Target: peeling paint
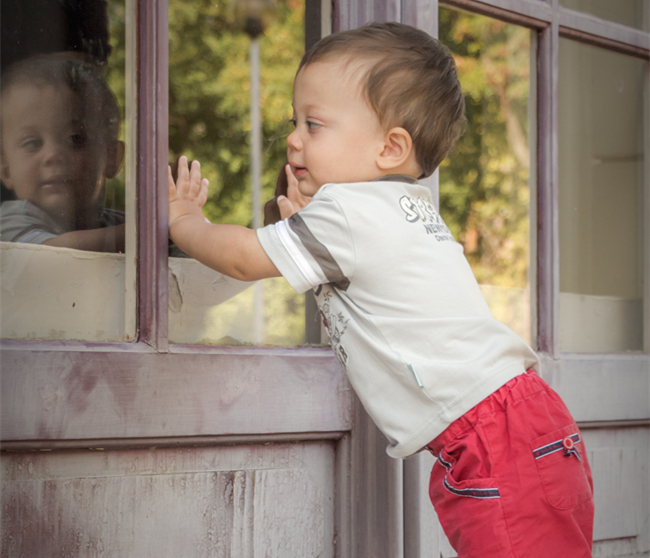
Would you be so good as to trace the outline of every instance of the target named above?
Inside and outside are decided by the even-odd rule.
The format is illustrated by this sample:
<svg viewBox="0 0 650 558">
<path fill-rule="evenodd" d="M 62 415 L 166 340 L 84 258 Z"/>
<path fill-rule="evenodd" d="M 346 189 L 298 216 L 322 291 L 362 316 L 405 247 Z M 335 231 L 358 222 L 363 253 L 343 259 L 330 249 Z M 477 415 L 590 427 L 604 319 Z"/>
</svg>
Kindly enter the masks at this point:
<svg viewBox="0 0 650 558">
<path fill-rule="evenodd" d="M 183 303 L 183 299 L 178 280 L 177 275 L 170 269 L 168 282 L 169 288 L 168 300 L 169 302 L 169 310 L 172 312 L 180 312 Z"/>
<path fill-rule="evenodd" d="M 274 457 L 287 451 L 287 445 L 187 450 L 185 458 L 176 460 L 172 450 L 108 452 L 104 455 L 88 452 L 10 455 L 3 461 L 2 511 L 3 527 L 2 556 L 75 556 L 80 557 L 121 556 L 183 556 L 189 558 L 251 558 L 264 556 L 268 558 L 334 558 L 334 507 L 332 503 L 335 487 L 333 472 L 334 453 L 329 444 L 307 443 L 303 449 L 312 456 L 308 462 L 287 467 L 282 459 L 276 461 Z M 156 459 L 174 464 L 165 474 L 160 474 L 151 467 Z M 53 464 L 52 473 L 45 470 L 44 463 Z"/>
</svg>

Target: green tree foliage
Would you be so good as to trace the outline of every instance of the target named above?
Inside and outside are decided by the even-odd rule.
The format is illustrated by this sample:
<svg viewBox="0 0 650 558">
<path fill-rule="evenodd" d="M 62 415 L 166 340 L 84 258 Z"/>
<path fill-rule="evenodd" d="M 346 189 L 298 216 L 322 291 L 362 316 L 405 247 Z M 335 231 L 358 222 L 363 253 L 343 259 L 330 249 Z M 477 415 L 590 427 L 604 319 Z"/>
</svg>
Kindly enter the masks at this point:
<svg viewBox="0 0 650 558">
<path fill-rule="evenodd" d="M 104 70 L 104 75 L 106 80 L 116 97 L 121 111 L 122 121 L 122 130 L 121 139 L 124 140 L 125 100 L 126 93 L 125 66 L 126 55 L 125 42 L 125 0 L 116 0 L 108 2 L 109 35 L 112 50 Z M 105 206 L 111 208 L 124 211 L 125 197 L 125 175 L 123 166 L 121 172 L 114 178 L 107 180 Z"/>
<path fill-rule="evenodd" d="M 234 25 L 230 3 L 223 0 L 171 0 L 169 4 L 169 73 L 170 120 L 169 139 L 170 161 L 183 154 L 201 161 L 204 175 L 210 179 L 210 193 L 204 212 L 212 221 L 245 225 L 251 225 L 251 198 L 249 172 L 250 150 L 249 142 L 250 122 L 250 73 L 248 56 L 250 39 Z M 263 128 L 263 199 L 272 198 L 276 178 L 286 158 L 286 137 L 290 131 L 292 88 L 293 77 L 304 50 L 304 11 L 300 0 L 282 0 L 278 3 L 275 21 L 260 40 L 261 62 L 261 97 Z"/>
<path fill-rule="evenodd" d="M 441 7 L 439 37 L 454 54 L 467 107 L 468 127 L 449 158 L 442 163 L 440 173 L 440 210 L 455 237 L 463 243 L 466 255 L 479 282 L 504 287 L 526 287 L 529 259 L 529 190 L 528 183 L 530 160 L 527 136 L 530 54 L 530 32 L 526 29 L 484 17 Z"/>
</svg>

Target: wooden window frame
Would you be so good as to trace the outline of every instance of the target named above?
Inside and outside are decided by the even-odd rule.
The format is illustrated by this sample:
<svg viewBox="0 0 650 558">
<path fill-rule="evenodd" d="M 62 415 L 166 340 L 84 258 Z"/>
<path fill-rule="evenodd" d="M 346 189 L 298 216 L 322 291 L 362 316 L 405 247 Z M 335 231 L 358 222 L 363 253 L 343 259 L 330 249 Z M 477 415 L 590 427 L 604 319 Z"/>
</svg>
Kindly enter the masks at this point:
<svg viewBox="0 0 650 558">
<path fill-rule="evenodd" d="M 558 219 L 559 157 L 558 87 L 559 39 L 566 38 L 645 60 L 650 62 L 650 33 L 600 19 L 592 15 L 564 8 L 557 0 L 441 0 L 438 4 L 462 9 L 529 28 L 537 32 L 537 305 L 537 347 L 545 377 L 563 396 L 583 402 L 574 409 L 574 414 L 583 427 L 604 424 L 602 420 L 596 420 L 593 402 L 596 393 L 586 384 L 573 381 L 578 371 L 587 370 L 611 387 L 612 403 L 609 420 L 612 425 L 650 424 L 650 404 L 647 397 L 650 380 L 647 372 L 650 360 L 649 303 L 650 293 L 647 287 L 644 294 L 645 352 L 629 354 L 578 354 L 560 351 L 559 334 L 559 226 Z M 645 237 L 650 239 L 650 203 L 646 198 Z M 645 174 L 647 187 L 650 193 L 650 162 L 646 156 Z M 650 262 L 644 264 L 645 284 L 650 277 Z M 637 395 L 630 404 L 630 386 Z M 650 125 L 646 114 L 646 137 Z"/>
<path fill-rule="evenodd" d="M 56 365 L 63 371 L 92 369 L 96 378 L 130 372 L 138 385 L 177 375 L 182 368 L 204 367 L 226 377 L 254 373 L 260 362 L 278 360 L 288 374 L 298 377 L 307 366 L 329 371 L 341 392 L 350 393 L 342 373 L 329 349 L 238 348 L 168 345 L 167 255 L 167 190 L 151 186 L 165 181 L 167 161 L 168 115 L 168 43 L 167 0 L 142 0 L 137 3 L 137 195 L 138 203 L 137 314 L 137 335 L 134 343 L 95 343 L 2 341 L 2 390 L 20 396 L 21 391 L 47 381 L 47 375 L 56 374 Z M 649 403 L 642 400 L 648 392 L 648 330 L 646 334 L 646 353 L 626 355 L 588 355 L 562 354 L 559 349 L 558 324 L 559 289 L 557 200 L 558 178 L 558 120 L 557 97 L 559 38 L 566 37 L 646 60 L 650 60 L 650 34 L 560 7 L 558 0 L 442 0 L 440 4 L 460 8 L 533 29 L 538 33 L 537 49 L 538 105 L 537 213 L 538 309 L 538 348 L 547 377 L 564 394 L 574 395 L 586 403 L 576 413 L 582 425 L 594 420 L 589 413 L 590 387 L 571 383 L 572 370 L 589 368 L 612 386 L 611 421 L 616 424 L 648 422 Z M 375 2 L 370 0 L 338 0 L 333 17 L 334 30 L 350 28 L 369 20 L 398 19 L 437 34 L 437 2 L 424 0 Z M 11 419 L 11 406 L 5 406 L 2 435 L 3 446 L 49 439 L 67 443 L 64 425 L 28 430 Z M 349 404 L 349 394 L 339 401 L 329 401 L 320 432 L 342 432 L 350 429 L 350 421 L 335 419 L 344 399 Z M 233 426 L 215 417 L 223 428 L 189 430 L 188 435 L 203 436 L 233 435 Z M 102 412 L 114 428 L 114 439 L 122 438 L 121 418 L 107 406 Z M 636 386 L 639 400 L 630 405 L 627 392 L 623 394 L 621 376 Z M 286 436 L 294 436 L 312 422 L 306 417 Z M 249 424 L 249 431 L 266 432 L 263 419 L 258 425 Z M 650 298 L 646 293 L 644 321 L 648 321 Z M 97 438 L 90 430 L 84 438 Z M 274 391 L 270 388 L 268 400 L 272 402 Z M 645 278 L 650 275 L 646 261 Z M 152 437 L 157 429 L 150 425 Z M 44 414 L 41 423 L 49 424 Z M 176 355 L 183 355 L 182 365 Z M 74 439 L 84 434 L 76 431 Z M 146 431 L 141 437 L 150 438 Z"/>
<path fill-rule="evenodd" d="M 54 342 L 5 340 L 0 342 L 1 388 L 3 394 L 1 444 L 4 450 L 107 447 L 174 446 L 192 444 L 324 439 L 340 439 L 352 428 L 352 397 L 347 380 L 331 350 L 324 348 L 212 347 L 168 344 L 168 212 L 166 183 L 168 156 L 168 0 L 140 0 L 135 2 L 137 99 L 137 270 L 136 337 L 133 343 Z M 165 409 L 179 409 L 178 388 L 184 374 L 191 374 L 195 397 L 185 403 L 180 421 L 172 427 L 166 423 Z M 46 387 L 68 384 L 73 386 L 60 403 L 67 411 L 57 414 L 40 405 L 33 394 L 48 392 Z M 92 415 L 102 420 L 91 420 L 87 409 L 75 408 L 74 396 L 108 388 L 113 395 L 93 402 Z M 227 388 L 243 378 L 255 378 L 255 392 L 236 398 L 226 396 Z M 137 428 L 125 424 L 125 416 L 144 406 L 152 411 L 137 418 Z M 255 398 L 261 398 L 264 413 L 246 413 Z M 323 393 L 317 404 L 309 394 Z M 287 408 L 291 407 L 291 421 L 286 420 Z M 30 418 L 23 407 L 27 400 Z"/>
</svg>

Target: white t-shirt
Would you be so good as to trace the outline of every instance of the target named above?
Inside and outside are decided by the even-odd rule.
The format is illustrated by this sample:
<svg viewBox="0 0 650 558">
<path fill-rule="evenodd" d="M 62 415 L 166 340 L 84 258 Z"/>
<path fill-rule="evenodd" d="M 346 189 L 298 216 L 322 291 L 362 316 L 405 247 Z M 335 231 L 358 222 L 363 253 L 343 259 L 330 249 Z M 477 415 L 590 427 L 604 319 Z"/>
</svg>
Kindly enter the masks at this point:
<svg viewBox="0 0 650 558">
<path fill-rule="evenodd" d="M 462 251 L 432 204 L 428 188 L 396 178 L 389 181 L 323 185 L 307 207 L 288 219 L 258 230 L 259 241 L 277 268 L 299 294 L 312 288 L 334 349 L 363 405 L 390 442 L 388 455 L 404 458 L 420 450 L 457 419 L 512 378 L 539 364 L 536 354 L 519 336 L 493 318 Z"/>
</svg>

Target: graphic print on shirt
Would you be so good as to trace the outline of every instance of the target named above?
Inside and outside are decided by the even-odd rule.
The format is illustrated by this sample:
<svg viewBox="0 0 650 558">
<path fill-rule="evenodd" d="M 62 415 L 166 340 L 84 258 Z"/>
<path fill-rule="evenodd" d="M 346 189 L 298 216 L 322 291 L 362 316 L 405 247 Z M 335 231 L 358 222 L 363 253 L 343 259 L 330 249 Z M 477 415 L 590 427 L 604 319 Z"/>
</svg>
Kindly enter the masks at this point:
<svg viewBox="0 0 650 558">
<path fill-rule="evenodd" d="M 318 305 L 321 316 L 331 342 L 331 346 L 342 365 L 346 367 L 348 359 L 347 353 L 341 342 L 342 337 L 346 331 L 349 318 L 346 319 L 342 312 L 336 314 L 332 313 L 329 301 L 332 295 L 331 291 L 326 291 L 323 295 L 323 303 Z"/>
<path fill-rule="evenodd" d="M 427 234 L 434 235 L 435 239 L 439 241 L 450 241 L 455 242 L 453 236 L 431 202 L 425 198 L 419 197 L 415 198 L 407 195 L 400 197 L 399 203 L 401 208 L 406 215 L 406 220 L 410 223 L 421 223 L 424 227 Z"/>
</svg>

